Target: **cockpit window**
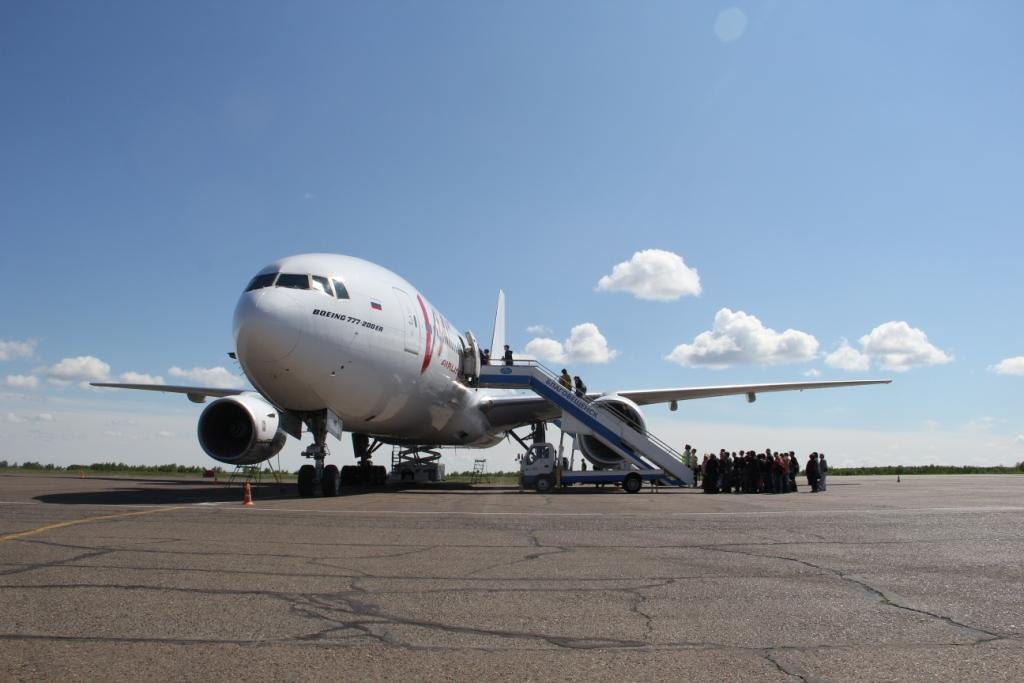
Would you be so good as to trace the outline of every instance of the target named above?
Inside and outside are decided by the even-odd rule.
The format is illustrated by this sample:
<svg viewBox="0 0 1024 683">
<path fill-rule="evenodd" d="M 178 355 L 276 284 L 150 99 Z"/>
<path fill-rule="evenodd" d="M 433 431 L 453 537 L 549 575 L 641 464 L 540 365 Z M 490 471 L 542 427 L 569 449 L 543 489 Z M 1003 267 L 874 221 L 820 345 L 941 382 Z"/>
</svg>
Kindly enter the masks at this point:
<svg viewBox="0 0 1024 683">
<path fill-rule="evenodd" d="M 333 296 L 333 292 L 330 283 L 327 278 L 322 276 L 312 275 L 311 277 L 312 289 L 315 290 L 320 291 L 330 296 Z"/>
<path fill-rule="evenodd" d="M 339 299 L 349 299 L 349 294 L 345 286 L 338 280 L 334 278 L 333 282 L 336 296 Z"/>
<path fill-rule="evenodd" d="M 246 292 L 271 286 L 277 276 L 277 273 L 269 273 L 255 276 L 250 282 L 245 290 Z"/>
<path fill-rule="evenodd" d="M 278 278 L 276 284 L 277 287 L 281 287 L 297 289 L 308 289 L 310 288 L 308 276 L 304 274 L 292 274 L 282 273 Z"/>
</svg>

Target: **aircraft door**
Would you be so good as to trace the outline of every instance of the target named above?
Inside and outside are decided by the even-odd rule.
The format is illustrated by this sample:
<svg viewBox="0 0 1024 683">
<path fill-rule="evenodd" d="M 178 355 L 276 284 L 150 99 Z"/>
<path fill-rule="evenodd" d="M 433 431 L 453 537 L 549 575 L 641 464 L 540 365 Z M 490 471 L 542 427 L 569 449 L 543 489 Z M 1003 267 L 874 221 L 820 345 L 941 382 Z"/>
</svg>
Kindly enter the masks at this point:
<svg viewBox="0 0 1024 683">
<path fill-rule="evenodd" d="M 414 354 L 418 354 L 420 349 L 420 337 L 421 339 L 420 327 L 409 295 L 404 291 L 394 286 L 394 291 L 402 312 L 404 333 L 404 345 L 405 351 Z"/>
</svg>

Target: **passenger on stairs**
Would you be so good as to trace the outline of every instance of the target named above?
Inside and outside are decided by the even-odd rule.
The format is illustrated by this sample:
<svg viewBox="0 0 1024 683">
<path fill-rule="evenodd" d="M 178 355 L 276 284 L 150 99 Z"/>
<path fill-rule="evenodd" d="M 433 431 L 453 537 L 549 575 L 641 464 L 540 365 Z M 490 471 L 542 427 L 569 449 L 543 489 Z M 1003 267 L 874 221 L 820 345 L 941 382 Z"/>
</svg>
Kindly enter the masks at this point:
<svg viewBox="0 0 1024 683">
<path fill-rule="evenodd" d="M 572 378 L 569 374 L 565 368 L 563 368 L 560 375 L 559 380 L 560 385 L 564 387 L 567 391 L 572 391 L 573 387 L 573 382 Z"/>
<path fill-rule="evenodd" d="M 505 344 L 504 349 L 503 360 L 505 365 L 509 366 L 513 365 L 513 353 L 509 346 L 510 345 Z"/>
<path fill-rule="evenodd" d="M 573 380 L 575 385 L 575 391 L 576 395 L 582 398 L 586 396 L 587 391 L 587 387 L 579 376 L 574 376 Z"/>
</svg>

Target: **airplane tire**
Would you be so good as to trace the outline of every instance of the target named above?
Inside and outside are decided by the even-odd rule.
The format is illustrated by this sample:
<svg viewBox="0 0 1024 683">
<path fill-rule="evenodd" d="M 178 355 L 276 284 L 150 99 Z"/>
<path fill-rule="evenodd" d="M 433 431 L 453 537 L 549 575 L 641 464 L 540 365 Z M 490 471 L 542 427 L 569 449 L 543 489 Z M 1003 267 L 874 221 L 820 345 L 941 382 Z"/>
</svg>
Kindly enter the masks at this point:
<svg viewBox="0 0 1024 683">
<path fill-rule="evenodd" d="M 535 490 L 539 493 L 547 493 L 551 491 L 554 485 L 552 478 L 548 475 L 537 476 L 534 484 Z"/>
<path fill-rule="evenodd" d="M 625 477 L 622 483 L 622 488 L 628 493 L 638 493 L 642 488 L 643 482 L 641 477 L 635 473 L 631 473 Z"/>
<path fill-rule="evenodd" d="M 325 467 L 323 473 L 323 477 L 321 483 L 322 492 L 325 497 L 333 497 L 337 496 L 339 492 L 340 476 L 339 470 L 337 466 L 332 464 Z"/>
<path fill-rule="evenodd" d="M 315 495 L 315 476 L 316 470 L 314 466 L 306 464 L 300 467 L 298 474 L 298 479 L 297 486 L 300 497 L 311 497 Z"/>
</svg>

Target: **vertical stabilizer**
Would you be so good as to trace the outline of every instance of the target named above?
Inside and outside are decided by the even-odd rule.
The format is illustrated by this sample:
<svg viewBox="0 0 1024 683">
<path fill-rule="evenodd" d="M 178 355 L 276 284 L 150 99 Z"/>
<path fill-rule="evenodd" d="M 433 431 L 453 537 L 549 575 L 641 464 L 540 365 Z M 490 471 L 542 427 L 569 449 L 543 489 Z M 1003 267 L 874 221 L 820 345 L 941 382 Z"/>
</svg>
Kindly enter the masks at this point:
<svg viewBox="0 0 1024 683">
<path fill-rule="evenodd" d="M 491 344 L 490 348 L 492 357 L 500 359 L 503 348 L 506 343 L 506 325 L 505 302 L 505 295 L 503 290 L 499 290 Z"/>
</svg>

